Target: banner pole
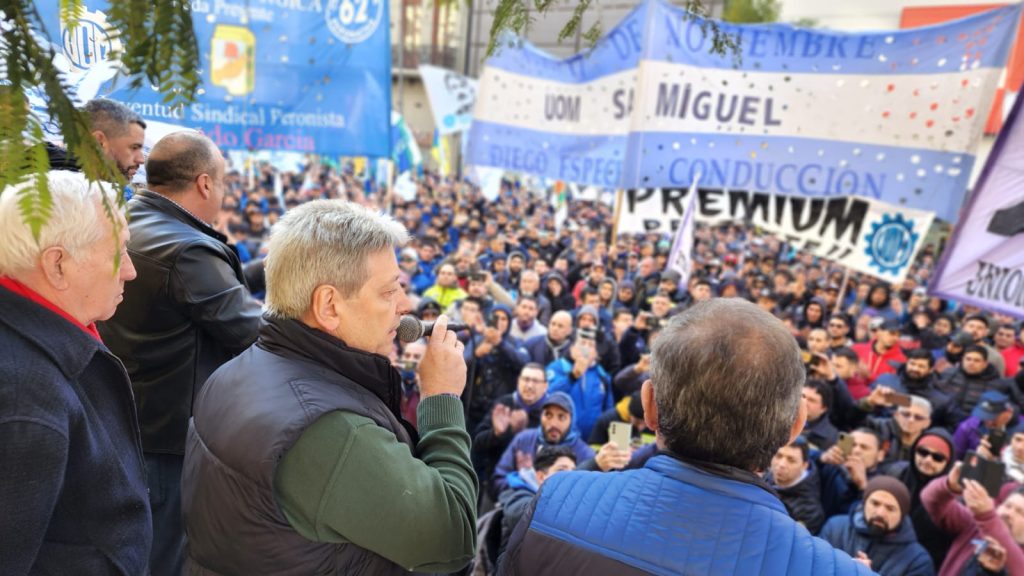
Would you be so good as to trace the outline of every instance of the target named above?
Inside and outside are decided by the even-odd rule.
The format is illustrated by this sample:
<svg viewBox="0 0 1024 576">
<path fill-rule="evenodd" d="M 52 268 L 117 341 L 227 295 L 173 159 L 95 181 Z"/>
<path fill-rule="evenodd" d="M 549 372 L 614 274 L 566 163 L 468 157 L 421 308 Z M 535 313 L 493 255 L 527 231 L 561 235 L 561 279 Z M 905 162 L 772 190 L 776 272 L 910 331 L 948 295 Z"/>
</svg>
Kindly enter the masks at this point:
<svg viewBox="0 0 1024 576">
<path fill-rule="evenodd" d="M 844 299 L 848 284 L 850 272 L 849 267 L 844 265 L 844 274 L 842 282 L 837 300 L 833 313 L 838 313 L 841 311 L 842 305 Z"/>
<path fill-rule="evenodd" d="M 607 240 L 609 244 L 615 244 L 617 240 L 619 224 L 619 220 L 621 216 L 621 211 L 624 193 L 623 189 L 619 188 L 616 191 L 616 198 L 615 207 L 613 211 L 613 220 L 611 232 L 611 238 Z"/>
</svg>

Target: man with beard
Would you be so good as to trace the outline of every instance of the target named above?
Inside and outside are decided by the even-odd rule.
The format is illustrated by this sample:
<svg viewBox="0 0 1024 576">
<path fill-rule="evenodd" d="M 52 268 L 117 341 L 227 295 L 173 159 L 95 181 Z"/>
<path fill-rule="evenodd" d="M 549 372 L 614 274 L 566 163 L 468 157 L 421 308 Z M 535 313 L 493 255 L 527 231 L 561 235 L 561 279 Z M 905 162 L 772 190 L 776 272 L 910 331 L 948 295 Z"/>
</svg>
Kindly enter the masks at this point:
<svg viewBox="0 0 1024 576">
<path fill-rule="evenodd" d="M 932 559 L 934 566 L 941 566 L 953 538 L 938 527 L 928 514 L 921 501 L 921 494 L 928 482 L 947 473 L 952 467 L 954 461 L 951 437 L 945 429 L 937 427 L 924 432 L 913 445 L 913 454 L 911 463 L 899 477 L 900 481 L 907 487 L 911 495 L 910 518 L 919 542 L 925 547 Z"/>
<path fill-rule="evenodd" d="M 145 160 L 143 153 L 144 139 L 146 124 L 140 116 L 122 104 L 112 100 L 102 98 L 89 101 L 81 110 L 89 117 L 90 133 L 104 154 L 117 168 L 127 181 L 131 182 L 134 175 Z M 47 149 L 52 169 L 80 170 L 76 159 L 62 148 L 48 144 Z"/>
<path fill-rule="evenodd" d="M 956 423 L 946 423 L 947 409 L 950 397 L 938 388 L 938 377 L 933 370 L 934 364 L 934 358 L 928 350 L 920 349 L 914 349 L 906 353 L 907 361 L 897 369 L 895 373 L 881 375 L 875 383 L 876 387 L 886 387 L 896 392 L 917 396 L 927 399 L 932 405 L 932 421 L 937 425 L 954 427 Z"/>
<path fill-rule="evenodd" d="M 820 498 L 820 487 L 817 472 L 809 458 L 809 446 L 804 438 L 798 437 L 791 444 L 779 448 L 772 460 L 770 470 L 766 477 L 766 481 L 776 491 L 792 518 L 806 527 L 811 534 L 817 534 L 825 520 L 824 512 Z"/>
<path fill-rule="evenodd" d="M 994 389 L 998 390 L 1004 387 L 994 367 L 988 363 L 987 353 L 984 347 L 976 345 L 969 345 L 964 350 L 961 365 L 944 374 L 938 385 L 940 389 L 951 397 L 949 407 L 950 415 L 947 421 L 957 425 L 969 416 L 985 392 Z"/>
<path fill-rule="evenodd" d="M 986 553 L 994 549 L 1004 558 L 993 567 L 998 569 L 990 572 L 998 573 L 1004 563 L 1007 575 L 1024 574 L 1024 551 L 1021 547 L 1024 543 L 1024 493 L 1021 488 L 1015 489 L 997 506 L 981 484 L 973 480 L 961 479 L 961 464 L 957 463 L 948 475 L 933 479 L 920 494 L 922 503 L 935 524 L 955 538 L 939 570 L 940 576 L 951 576 L 965 574 L 984 574 L 982 568 L 988 569 L 994 566 L 986 566 L 992 559 Z M 976 541 L 982 539 L 988 542 L 987 550 L 978 555 Z M 963 504 L 956 498 L 962 494 Z"/>
<path fill-rule="evenodd" d="M 894 575 L 931 575 L 935 573 L 932 561 L 927 552 L 918 542 L 909 518 L 910 504 L 910 495 L 906 487 L 895 478 L 881 476 L 873 479 L 866 485 L 864 503 L 846 515 L 831 518 L 822 529 L 821 537 L 837 548 L 844 551 L 882 576 Z"/>
<path fill-rule="evenodd" d="M 966 317 L 962 326 L 962 330 L 973 337 L 973 344 L 983 347 L 987 355 L 988 363 L 993 366 L 998 375 L 1002 376 L 1005 372 L 1005 367 L 1002 354 L 995 347 L 991 346 L 988 342 L 990 327 L 987 317 L 983 314 L 974 314 Z"/>
<path fill-rule="evenodd" d="M 501 492 L 508 488 L 508 475 L 515 471 L 533 467 L 533 456 L 545 446 L 564 446 L 570 448 L 575 454 L 579 469 L 604 471 L 623 468 L 629 461 L 629 450 L 619 450 L 613 442 L 606 443 L 596 455 L 587 443 L 581 438 L 574 425 L 575 409 L 572 399 L 562 391 L 549 394 L 542 407 L 540 426 L 524 430 L 515 436 L 506 449 L 496 467 L 492 481 L 492 493 L 496 500 Z"/>
</svg>

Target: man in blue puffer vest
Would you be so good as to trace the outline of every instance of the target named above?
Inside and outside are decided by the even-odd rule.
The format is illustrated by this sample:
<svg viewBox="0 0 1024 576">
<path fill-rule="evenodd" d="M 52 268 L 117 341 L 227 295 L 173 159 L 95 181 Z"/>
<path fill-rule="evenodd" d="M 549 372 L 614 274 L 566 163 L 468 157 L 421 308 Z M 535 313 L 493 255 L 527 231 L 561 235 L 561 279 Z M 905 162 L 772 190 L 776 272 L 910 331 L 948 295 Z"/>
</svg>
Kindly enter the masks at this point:
<svg viewBox="0 0 1024 576">
<path fill-rule="evenodd" d="M 756 473 L 767 469 L 776 450 L 796 438 L 807 419 L 801 396 L 805 373 L 797 344 L 780 321 L 751 303 L 737 299 L 717 299 L 698 304 L 672 320 L 652 347 L 652 377 L 641 389 L 647 427 L 656 432 L 659 452 L 640 469 L 618 473 L 566 472 L 549 479 L 516 529 L 500 562 L 499 574 L 545 575 L 742 574 L 869 574 L 867 568 L 813 535 L 789 517 L 781 501 Z"/>
</svg>

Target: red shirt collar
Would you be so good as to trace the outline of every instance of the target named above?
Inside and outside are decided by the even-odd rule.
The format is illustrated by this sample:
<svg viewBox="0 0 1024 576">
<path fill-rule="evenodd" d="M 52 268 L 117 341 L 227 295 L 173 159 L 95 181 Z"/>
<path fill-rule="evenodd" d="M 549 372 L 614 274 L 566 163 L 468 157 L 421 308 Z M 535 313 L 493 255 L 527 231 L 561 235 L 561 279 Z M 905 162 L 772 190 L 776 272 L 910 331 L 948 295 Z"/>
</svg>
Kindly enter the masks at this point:
<svg viewBox="0 0 1024 576">
<path fill-rule="evenodd" d="M 57 314 L 102 343 L 102 340 L 94 323 L 88 325 L 84 325 L 65 311 L 54 304 L 30 288 L 19 282 L 9 277 L 4 276 L 0 276 L 0 286 L 31 301 L 36 303 Z"/>
</svg>

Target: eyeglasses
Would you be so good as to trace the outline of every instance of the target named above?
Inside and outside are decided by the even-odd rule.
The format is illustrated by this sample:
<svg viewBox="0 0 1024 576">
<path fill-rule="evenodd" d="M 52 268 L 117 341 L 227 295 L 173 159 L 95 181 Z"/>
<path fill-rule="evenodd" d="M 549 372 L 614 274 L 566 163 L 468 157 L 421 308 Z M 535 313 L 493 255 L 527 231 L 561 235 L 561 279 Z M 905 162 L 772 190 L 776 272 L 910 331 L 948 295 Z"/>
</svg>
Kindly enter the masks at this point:
<svg viewBox="0 0 1024 576">
<path fill-rule="evenodd" d="M 929 417 L 906 410 L 900 410 L 896 413 L 900 416 L 914 421 L 921 422 L 928 420 Z"/>
<path fill-rule="evenodd" d="M 942 454 L 930 451 L 924 448 L 918 447 L 915 451 L 916 455 L 925 458 L 931 458 L 935 463 L 942 464 L 946 462 L 948 458 L 947 456 Z"/>
</svg>

